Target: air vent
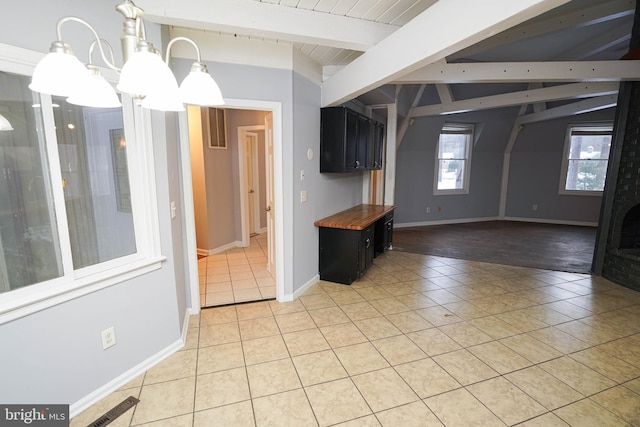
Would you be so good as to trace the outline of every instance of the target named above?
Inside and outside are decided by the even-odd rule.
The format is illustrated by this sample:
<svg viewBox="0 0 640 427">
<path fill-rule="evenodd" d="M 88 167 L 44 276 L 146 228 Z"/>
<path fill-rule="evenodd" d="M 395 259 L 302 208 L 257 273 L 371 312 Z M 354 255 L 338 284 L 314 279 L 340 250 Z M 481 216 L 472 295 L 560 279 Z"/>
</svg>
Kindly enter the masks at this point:
<svg viewBox="0 0 640 427">
<path fill-rule="evenodd" d="M 87 427 L 102 427 L 107 425 L 123 414 L 128 410 L 136 405 L 140 401 L 132 396 L 130 396 L 100 417 L 88 425 Z"/>
</svg>

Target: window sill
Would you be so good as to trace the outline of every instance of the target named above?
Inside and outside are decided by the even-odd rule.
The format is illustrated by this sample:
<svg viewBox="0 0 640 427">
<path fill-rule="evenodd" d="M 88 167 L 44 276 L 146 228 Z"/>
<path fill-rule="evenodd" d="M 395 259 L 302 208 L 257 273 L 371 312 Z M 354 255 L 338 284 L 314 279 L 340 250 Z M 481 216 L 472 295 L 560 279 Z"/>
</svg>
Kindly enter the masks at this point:
<svg viewBox="0 0 640 427">
<path fill-rule="evenodd" d="M 456 195 L 468 195 L 470 191 L 463 189 L 459 189 L 461 190 L 435 190 L 433 194 L 435 196 Z"/>
<path fill-rule="evenodd" d="M 560 195 L 583 196 L 589 196 L 594 197 L 592 196 L 602 197 L 603 193 L 603 191 L 597 191 L 575 190 L 560 190 L 559 193 Z"/>
<path fill-rule="evenodd" d="M 60 278 L 5 293 L 0 295 L 0 325 L 86 295 L 143 275 L 161 268 L 167 257 L 160 256 L 136 260 L 104 271 L 80 278 L 69 280 L 69 278 Z"/>
</svg>

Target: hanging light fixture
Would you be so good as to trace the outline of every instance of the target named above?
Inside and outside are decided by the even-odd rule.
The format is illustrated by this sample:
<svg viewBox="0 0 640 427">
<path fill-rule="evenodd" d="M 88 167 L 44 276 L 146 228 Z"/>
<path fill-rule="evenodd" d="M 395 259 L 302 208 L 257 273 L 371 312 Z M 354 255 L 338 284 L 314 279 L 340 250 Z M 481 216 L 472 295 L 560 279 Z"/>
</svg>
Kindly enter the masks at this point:
<svg viewBox="0 0 640 427">
<path fill-rule="evenodd" d="M 74 89 L 72 94 L 67 98 L 67 102 L 77 105 L 101 108 L 117 108 L 122 106 L 122 105 L 114 89 L 102 76 L 98 67 L 92 64 L 92 58 L 93 50 L 97 43 L 101 43 L 109 48 L 111 62 L 114 62 L 113 55 L 113 51 L 110 45 L 107 41 L 101 39 L 92 42 L 89 51 L 89 63 L 86 67 L 90 74 L 89 78 L 84 79 L 84 84 L 78 84 Z"/>
<path fill-rule="evenodd" d="M 1 114 L 0 115 L 0 131 L 10 131 L 14 130 L 10 122 Z"/>
<path fill-rule="evenodd" d="M 111 52 L 111 60 L 107 59 L 103 46 L 104 41 L 100 39 L 94 28 L 87 22 L 80 18 L 69 16 L 58 20 L 57 29 L 58 40 L 53 42 L 49 53 L 37 65 L 29 88 L 38 92 L 65 97 L 72 103 L 87 106 L 109 108 L 120 105 L 113 99 L 118 96 L 100 74 L 98 68 L 90 62 L 86 67 L 75 57 L 69 45 L 63 42 L 61 31 L 63 25 L 70 21 L 81 23 L 90 29 L 93 33 L 103 60 L 107 66 L 120 74 L 117 90 L 142 100 L 142 107 L 167 111 L 184 111 L 184 103 L 206 106 L 223 105 L 224 101 L 219 88 L 201 61 L 200 52 L 195 42 L 187 38 L 178 37 L 169 42 L 167 49 L 166 61 L 163 61 L 160 54 L 146 38 L 142 15 L 145 13 L 130 0 L 125 0 L 115 8 L 125 17 L 121 39 L 125 63 L 121 69 L 115 66 Z M 191 67 L 191 71 L 180 87 L 168 66 L 169 53 L 171 45 L 177 41 L 188 41 L 196 48 L 197 60 Z"/>
</svg>

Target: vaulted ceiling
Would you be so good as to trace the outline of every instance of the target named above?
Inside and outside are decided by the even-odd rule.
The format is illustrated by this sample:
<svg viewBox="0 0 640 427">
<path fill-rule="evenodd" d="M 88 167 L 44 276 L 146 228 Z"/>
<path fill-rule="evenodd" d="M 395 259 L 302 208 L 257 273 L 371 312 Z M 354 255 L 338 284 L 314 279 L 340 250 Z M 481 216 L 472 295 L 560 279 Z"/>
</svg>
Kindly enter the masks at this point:
<svg viewBox="0 0 640 427">
<path fill-rule="evenodd" d="M 136 0 L 145 11 L 147 19 L 167 25 L 204 30 L 213 34 L 232 34 L 236 36 L 291 44 L 323 67 L 323 105 L 335 105 L 357 97 L 366 104 L 392 102 L 401 86 L 421 95 L 426 85 L 435 84 L 442 106 L 423 106 L 418 96 L 413 103 L 413 115 L 442 114 L 490 106 L 517 105 L 531 99 L 541 102 L 546 100 L 611 96 L 617 89 L 615 81 L 640 79 L 639 61 L 617 61 L 627 52 L 635 10 L 635 0 L 259 0 Z M 456 104 L 447 85 L 454 83 L 510 82 L 531 83 L 523 93 L 497 94 L 498 98 Z M 543 87 L 545 82 L 568 83 L 555 90 Z"/>
</svg>

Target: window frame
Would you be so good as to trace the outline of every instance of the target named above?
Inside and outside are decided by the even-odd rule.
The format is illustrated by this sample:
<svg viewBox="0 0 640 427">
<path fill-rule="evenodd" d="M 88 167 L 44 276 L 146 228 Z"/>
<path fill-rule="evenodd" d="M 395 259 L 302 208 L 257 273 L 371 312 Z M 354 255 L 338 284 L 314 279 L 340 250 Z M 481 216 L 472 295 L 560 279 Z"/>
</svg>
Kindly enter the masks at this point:
<svg viewBox="0 0 640 427">
<path fill-rule="evenodd" d="M 61 276 L 0 294 L 0 325 L 71 300 L 123 282 L 161 268 L 166 258 L 161 253 L 160 234 L 152 140 L 151 113 L 135 104 L 129 96 L 122 96 L 122 107 L 127 157 L 130 165 L 137 166 L 128 170 L 131 194 L 136 246 L 135 253 L 93 265 L 74 270 L 63 189 L 61 185 L 52 185 L 53 205 L 62 261 Z M 45 150 L 49 166 L 49 181 L 61 183 L 62 179 L 51 96 L 41 94 L 42 122 L 44 128 Z M 29 77 L 44 54 L 13 46 L 0 43 L 0 71 Z M 102 70 L 105 77 L 113 82 L 116 75 L 109 70 Z"/>
<path fill-rule="evenodd" d="M 445 122 L 442 127 L 438 135 L 438 140 L 436 144 L 434 155 L 435 160 L 434 167 L 433 195 L 462 195 L 469 194 L 470 182 L 471 161 L 475 135 L 475 125 L 470 123 L 459 123 Z M 445 128 L 453 128 L 466 129 L 470 130 L 468 141 L 465 150 L 465 166 L 463 172 L 463 187 L 459 189 L 438 189 L 438 179 L 440 168 L 440 161 L 441 159 L 439 155 L 440 151 L 441 136 L 444 132 Z"/>
<path fill-rule="evenodd" d="M 574 130 L 580 130 L 605 131 L 613 136 L 613 122 L 608 121 L 606 122 L 594 122 L 569 124 L 566 131 L 564 144 L 562 154 L 562 162 L 560 175 L 559 190 L 559 195 L 595 196 L 599 197 L 603 195 L 603 190 L 590 190 L 566 189 L 566 183 L 569 170 L 569 163 L 571 159 L 569 157 L 571 149 L 571 138 Z M 607 161 L 607 167 L 610 157 L 610 152 Z"/>
</svg>

